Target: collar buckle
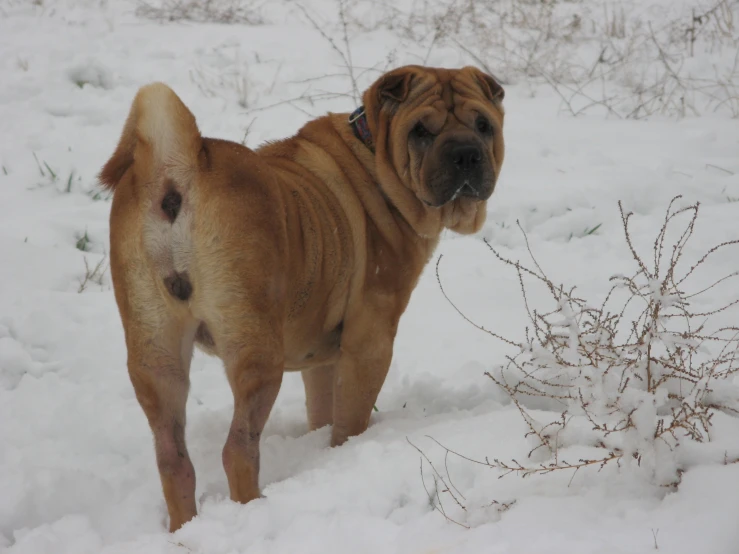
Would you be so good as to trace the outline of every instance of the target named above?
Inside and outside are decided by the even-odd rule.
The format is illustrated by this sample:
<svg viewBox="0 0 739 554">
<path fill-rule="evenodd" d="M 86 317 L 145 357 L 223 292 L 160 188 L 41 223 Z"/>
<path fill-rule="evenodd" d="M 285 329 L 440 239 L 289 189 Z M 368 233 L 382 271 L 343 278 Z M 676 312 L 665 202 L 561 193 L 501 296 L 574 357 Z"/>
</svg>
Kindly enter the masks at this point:
<svg viewBox="0 0 739 554">
<path fill-rule="evenodd" d="M 365 112 L 364 106 L 361 106 L 351 113 L 348 119 L 348 123 L 352 126 L 355 136 L 365 144 L 370 150 L 374 152 L 372 137 L 368 124 Z"/>
</svg>

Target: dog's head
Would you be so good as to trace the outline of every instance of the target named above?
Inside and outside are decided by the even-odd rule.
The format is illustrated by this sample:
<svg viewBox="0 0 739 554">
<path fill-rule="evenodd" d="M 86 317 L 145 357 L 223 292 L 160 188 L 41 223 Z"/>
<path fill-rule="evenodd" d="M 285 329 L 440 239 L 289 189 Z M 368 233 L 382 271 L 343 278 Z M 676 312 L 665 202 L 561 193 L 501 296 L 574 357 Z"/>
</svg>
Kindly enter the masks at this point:
<svg viewBox="0 0 739 554">
<path fill-rule="evenodd" d="M 388 72 L 371 86 L 363 97 L 369 125 L 375 141 L 378 176 L 385 193 L 400 210 L 423 230 L 434 226 L 430 221 L 462 233 L 478 231 L 485 219 L 485 203 L 493 192 L 504 157 L 502 100 L 505 92 L 494 78 L 473 67 L 454 70 L 407 66 Z M 414 200 L 421 206 L 411 206 Z M 400 186 L 407 191 L 396 190 Z"/>
</svg>

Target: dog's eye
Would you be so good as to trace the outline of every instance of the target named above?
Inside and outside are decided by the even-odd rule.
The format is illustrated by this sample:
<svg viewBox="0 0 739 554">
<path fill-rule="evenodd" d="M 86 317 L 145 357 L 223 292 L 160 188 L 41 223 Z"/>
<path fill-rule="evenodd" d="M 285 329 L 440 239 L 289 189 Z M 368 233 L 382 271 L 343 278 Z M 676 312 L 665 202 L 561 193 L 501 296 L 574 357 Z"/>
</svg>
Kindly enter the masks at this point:
<svg viewBox="0 0 739 554">
<path fill-rule="evenodd" d="M 423 124 L 419 122 L 414 127 L 412 131 L 413 135 L 419 138 L 428 138 L 432 136 L 430 132 L 427 130 Z"/>
<path fill-rule="evenodd" d="M 485 117 L 479 116 L 475 123 L 476 129 L 482 134 L 490 134 L 492 131 L 492 127 L 489 122 Z"/>
</svg>

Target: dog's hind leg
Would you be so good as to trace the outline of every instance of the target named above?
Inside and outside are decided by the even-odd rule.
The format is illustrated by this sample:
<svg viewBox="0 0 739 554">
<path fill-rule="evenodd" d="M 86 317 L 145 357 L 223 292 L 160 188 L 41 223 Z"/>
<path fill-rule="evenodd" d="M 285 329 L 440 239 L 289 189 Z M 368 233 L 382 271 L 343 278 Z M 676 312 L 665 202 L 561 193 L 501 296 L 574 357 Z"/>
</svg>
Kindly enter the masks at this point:
<svg viewBox="0 0 739 554">
<path fill-rule="evenodd" d="M 147 418 L 153 434 L 157 464 L 170 519 L 170 531 L 175 531 L 196 515 L 195 496 L 195 472 L 185 444 L 185 430 L 186 418 L 185 407 L 189 386 L 189 369 L 196 326 L 195 322 L 182 323 L 171 319 L 156 327 L 129 320 L 126 330 L 129 375 L 137 398 Z"/>
<path fill-rule="evenodd" d="M 280 275 L 274 249 L 255 246 L 241 259 L 231 255 L 220 268 L 220 272 L 211 274 L 211 286 L 204 290 L 216 314 L 209 322 L 209 329 L 218 348 L 218 355 L 223 361 L 234 398 L 233 419 L 222 454 L 223 465 L 228 479 L 231 500 L 244 503 L 261 496 L 258 484 L 260 460 L 260 440 L 263 429 L 280 388 L 284 367 L 284 302 L 284 286 L 279 278 L 269 279 L 249 279 L 253 267 L 268 268 L 270 275 Z M 218 285 L 220 279 L 224 284 L 232 282 L 233 276 L 242 278 L 238 291 L 233 292 L 233 287 Z"/>
<path fill-rule="evenodd" d="M 280 388 L 284 367 L 284 352 L 280 331 L 266 321 L 261 322 L 256 318 L 249 323 L 257 323 L 261 331 L 244 336 L 240 348 L 224 358 L 228 378 L 234 397 L 234 410 L 232 423 L 223 452 L 223 463 L 228 479 L 231 499 L 237 502 L 245 503 L 261 496 L 258 484 L 260 460 L 260 440 L 263 429 Z M 228 349 L 229 343 L 224 340 L 224 347 Z"/>
<path fill-rule="evenodd" d="M 111 272 L 126 339 L 128 372 L 137 398 L 145 414 L 153 434 L 157 465 L 170 519 L 170 531 L 175 531 L 196 515 L 195 498 L 195 473 L 185 445 L 185 407 L 189 386 L 189 371 L 197 322 L 190 314 L 186 303 L 173 295 L 166 283 L 157 283 L 149 278 L 156 274 L 140 254 L 136 233 L 124 235 L 134 240 L 124 240 L 118 232 L 111 232 Z M 129 209 L 122 214 L 136 214 Z"/>
</svg>

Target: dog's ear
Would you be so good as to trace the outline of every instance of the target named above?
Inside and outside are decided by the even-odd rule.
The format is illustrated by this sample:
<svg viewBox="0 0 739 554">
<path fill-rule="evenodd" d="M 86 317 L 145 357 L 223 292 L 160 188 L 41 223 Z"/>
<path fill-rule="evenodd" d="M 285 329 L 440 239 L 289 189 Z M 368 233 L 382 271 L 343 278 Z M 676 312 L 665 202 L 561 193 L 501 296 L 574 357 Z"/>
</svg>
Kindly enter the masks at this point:
<svg viewBox="0 0 739 554">
<path fill-rule="evenodd" d="M 474 67 L 469 67 L 468 70 L 471 71 L 482 89 L 486 97 L 491 101 L 502 101 L 505 95 L 505 91 L 499 82 L 492 76 Z"/>
<path fill-rule="evenodd" d="M 407 97 L 409 93 L 413 76 L 413 72 L 411 68 L 403 67 L 392 71 L 382 76 L 376 84 L 377 98 L 381 104 L 388 100 L 395 102 L 403 102 Z"/>
<path fill-rule="evenodd" d="M 363 95 L 363 104 L 369 120 L 373 121 L 382 113 L 391 115 L 395 114 L 400 104 L 407 99 L 414 85 L 413 81 L 417 76 L 417 68 L 413 66 L 404 66 L 391 71 L 383 75 L 368 88 Z"/>
</svg>

